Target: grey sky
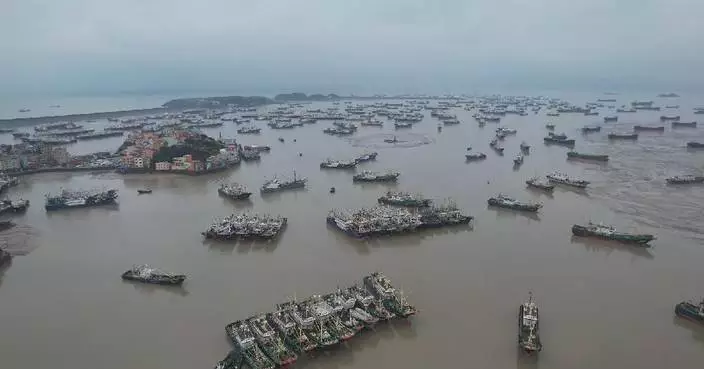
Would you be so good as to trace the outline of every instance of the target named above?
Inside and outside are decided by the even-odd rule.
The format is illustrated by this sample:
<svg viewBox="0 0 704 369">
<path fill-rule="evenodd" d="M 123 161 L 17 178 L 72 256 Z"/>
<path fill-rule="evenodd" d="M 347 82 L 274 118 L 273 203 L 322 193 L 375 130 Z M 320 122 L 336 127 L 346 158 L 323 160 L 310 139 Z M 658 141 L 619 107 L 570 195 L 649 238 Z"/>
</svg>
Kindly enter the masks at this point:
<svg viewBox="0 0 704 369">
<path fill-rule="evenodd" d="M 699 66 L 704 63 L 704 23 L 700 22 L 704 2 L 693 0 L 247 0 L 0 0 L 0 92 L 73 92 L 226 90 L 243 92 L 286 90 L 356 92 L 387 91 L 391 92 L 470 91 L 485 87 L 548 88 L 692 87 L 704 82 Z"/>
</svg>

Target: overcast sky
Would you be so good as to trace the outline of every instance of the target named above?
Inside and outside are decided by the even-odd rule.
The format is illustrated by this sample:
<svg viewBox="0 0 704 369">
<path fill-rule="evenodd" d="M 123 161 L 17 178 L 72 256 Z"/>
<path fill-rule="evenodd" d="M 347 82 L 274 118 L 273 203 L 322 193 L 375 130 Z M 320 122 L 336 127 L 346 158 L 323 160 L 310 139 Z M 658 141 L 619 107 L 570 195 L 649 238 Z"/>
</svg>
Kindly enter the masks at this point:
<svg viewBox="0 0 704 369">
<path fill-rule="evenodd" d="M 225 91 L 248 92 L 301 90 L 307 92 L 474 92 L 484 88 L 571 89 L 667 88 L 673 90 L 690 89 L 704 82 L 701 67 L 704 63 L 704 0 L 235 0 L 0 0 L 0 93 L 25 92 L 64 93 L 138 91 Z"/>
</svg>

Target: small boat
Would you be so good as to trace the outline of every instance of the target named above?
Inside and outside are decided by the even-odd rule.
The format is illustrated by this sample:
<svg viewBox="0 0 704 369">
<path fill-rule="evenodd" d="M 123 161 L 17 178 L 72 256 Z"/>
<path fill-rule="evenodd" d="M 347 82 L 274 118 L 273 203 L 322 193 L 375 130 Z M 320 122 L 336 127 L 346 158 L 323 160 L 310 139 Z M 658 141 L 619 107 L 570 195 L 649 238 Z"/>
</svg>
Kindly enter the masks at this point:
<svg viewBox="0 0 704 369">
<path fill-rule="evenodd" d="M 704 183 L 704 176 L 682 175 L 679 175 L 666 178 L 666 182 L 669 184 L 697 184 Z"/>
<path fill-rule="evenodd" d="M 601 128 L 601 126 L 585 126 L 581 128 L 582 133 L 600 132 Z"/>
<path fill-rule="evenodd" d="M 521 304 L 519 308 L 518 319 L 518 345 L 525 353 L 529 354 L 536 353 L 542 350 L 542 346 L 539 335 L 539 311 L 538 307 L 533 300 L 532 294 L 530 294 L 528 301 Z"/>
<path fill-rule="evenodd" d="M 520 145 L 520 149 L 522 153 L 527 154 L 530 152 L 530 147 L 532 146 L 528 145 L 524 140 Z"/>
<path fill-rule="evenodd" d="M 520 154 L 516 156 L 513 161 L 514 161 L 514 166 L 519 166 L 524 163 L 524 159 L 523 155 Z"/>
<path fill-rule="evenodd" d="M 617 122 L 618 120 L 618 116 L 605 116 L 603 119 L 605 123 L 610 122 Z"/>
<path fill-rule="evenodd" d="M 556 172 L 546 175 L 546 177 L 549 181 L 553 183 L 562 184 L 574 187 L 581 188 L 586 188 L 590 182 L 585 180 L 570 177 L 565 174 L 559 172 Z"/>
<path fill-rule="evenodd" d="M 470 154 L 466 154 L 465 157 L 467 161 L 474 161 L 483 160 L 487 158 L 486 154 L 482 153 L 472 153 Z"/>
<path fill-rule="evenodd" d="M 336 191 L 335 187 L 331 187 L 329 191 L 329 193 L 335 193 Z"/>
<path fill-rule="evenodd" d="M 630 134 L 624 133 L 612 133 L 608 134 L 608 139 L 613 140 L 637 140 L 638 136 L 638 134 L 634 133 Z"/>
<path fill-rule="evenodd" d="M 551 192 L 554 190 L 555 186 L 548 181 L 542 180 L 536 177 L 534 177 L 527 180 L 526 179 L 526 184 L 530 187 L 535 188 L 549 192 Z"/>
<path fill-rule="evenodd" d="M 122 279 L 154 284 L 173 285 L 181 285 L 187 277 L 184 275 L 178 275 L 165 272 L 152 268 L 147 265 L 139 265 L 133 267 L 122 274 Z"/>
<path fill-rule="evenodd" d="M 687 144 L 686 144 L 688 148 L 704 148 L 704 143 L 691 141 L 692 142 L 687 142 Z"/>
<path fill-rule="evenodd" d="M 498 141 L 495 137 L 490 143 L 490 147 L 492 148 L 498 153 L 502 155 L 503 155 L 504 150 L 505 149 L 498 144 Z"/>
<path fill-rule="evenodd" d="M 633 127 L 634 131 L 647 131 L 664 132 L 665 128 L 664 126 L 646 126 L 636 125 Z"/>
<path fill-rule="evenodd" d="M 681 122 L 677 121 L 671 123 L 672 127 L 675 128 L 685 127 L 692 128 L 697 127 L 697 123 L 696 121 L 688 122 Z"/>
<path fill-rule="evenodd" d="M 662 115 L 664 116 L 660 116 L 660 120 L 663 121 L 678 121 L 680 120 L 680 116 L 679 115 L 673 116 L 666 116 Z"/>
<path fill-rule="evenodd" d="M 280 142 L 284 142 L 285 141 L 283 137 L 279 137 L 278 139 Z"/>
<path fill-rule="evenodd" d="M 573 225 L 572 232 L 575 236 L 588 237 L 593 237 L 626 243 L 631 243 L 640 245 L 644 247 L 649 247 L 648 242 L 654 240 L 655 236 L 648 234 L 631 234 L 618 232 L 611 226 L 589 222 L 587 226 L 577 225 Z"/>
<path fill-rule="evenodd" d="M 152 190 L 150 189 L 139 189 L 137 190 L 138 194 L 151 194 L 152 192 Z"/>
<path fill-rule="evenodd" d="M 555 125 L 553 124 L 546 124 L 546 128 L 549 130 L 553 130 L 555 129 Z"/>
<path fill-rule="evenodd" d="M 512 198 L 502 194 L 500 194 L 495 197 L 488 198 L 488 204 L 491 206 L 495 206 L 515 210 L 531 212 L 537 212 L 542 206 L 541 204 L 533 203 L 526 203 L 520 202 Z"/>
<path fill-rule="evenodd" d="M 692 301 L 685 301 L 678 303 L 675 307 L 675 313 L 678 317 L 690 320 L 696 323 L 704 324 L 704 298 L 700 302 L 696 303 Z"/>
<path fill-rule="evenodd" d="M 605 162 L 609 160 L 609 159 L 608 155 L 591 154 L 581 153 L 575 151 L 571 151 L 567 153 L 567 157 L 570 159 L 579 159 L 597 161 Z"/>
</svg>

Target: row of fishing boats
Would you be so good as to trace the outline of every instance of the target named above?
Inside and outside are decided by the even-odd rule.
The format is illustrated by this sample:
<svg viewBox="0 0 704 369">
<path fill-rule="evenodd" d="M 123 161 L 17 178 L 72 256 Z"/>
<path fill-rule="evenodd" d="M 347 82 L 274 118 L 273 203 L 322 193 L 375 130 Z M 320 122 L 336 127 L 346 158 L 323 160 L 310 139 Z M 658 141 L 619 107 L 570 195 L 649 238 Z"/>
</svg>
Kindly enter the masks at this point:
<svg viewBox="0 0 704 369">
<path fill-rule="evenodd" d="M 331 293 L 323 295 L 315 295 L 300 301 L 294 299 L 276 305 L 273 312 L 260 314 L 228 324 L 225 329 L 227 336 L 236 347 L 224 361 L 217 365 L 221 368 L 234 368 L 245 364 L 252 369 L 272 369 L 278 366 L 286 366 L 296 362 L 300 355 L 319 349 L 330 347 L 350 339 L 363 330 L 373 328 L 376 324 L 396 318 L 408 318 L 416 313 L 416 308 L 408 302 L 402 291 L 393 286 L 389 278 L 380 272 L 375 272 L 363 278 L 361 282 L 346 288 L 339 288 Z"/>
<path fill-rule="evenodd" d="M 287 224 L 287 217 L 244 213 L 242 214 L 232 214 L 214 222 L 202 234 L 206 239 L 227 240 L 249 239 L 253 238 L 258 239 L 271 239 L 277 237 L 285 228 Z"/>
</svg>

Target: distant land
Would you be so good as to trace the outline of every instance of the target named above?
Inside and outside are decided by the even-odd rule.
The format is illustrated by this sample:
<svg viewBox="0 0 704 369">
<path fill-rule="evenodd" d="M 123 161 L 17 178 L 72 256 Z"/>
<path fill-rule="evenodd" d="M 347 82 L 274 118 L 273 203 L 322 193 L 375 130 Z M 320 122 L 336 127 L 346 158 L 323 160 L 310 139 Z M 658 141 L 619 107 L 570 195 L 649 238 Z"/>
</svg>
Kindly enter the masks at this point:
<svg viewBox="0 0 704 369">
<path fill-rule="evenodd" d="M 245 107 L 256 107 L 270 104 L 296 102 L 306 102 L 348 100 L 393 99 L 441 99 L 446 97 L 440 96 L 431 96 L 421 95 L 417 96 L 407 95 L 398 95 L 390 96 L 386 95 L 358 96 L 353 95 L 341 96 L 334 94 L 321 94 L 317 93 L 308 95 L 300 92 L 278 94 L 273 99 L 262 96 L 230 96 L 187 98 L 174 99 L 166 102 L 160 107 L 145 109 L 126 110 L 65 115 L 59 115 L 35 117 L 23 117 L 7 119 L 0 119 L 0 125 L 13 127 L 42 124 L 63 121 L 80 121 L 146 115 L 160 114 L 195 109 L 221 109 L 228 106 Z"/>
</svg>

